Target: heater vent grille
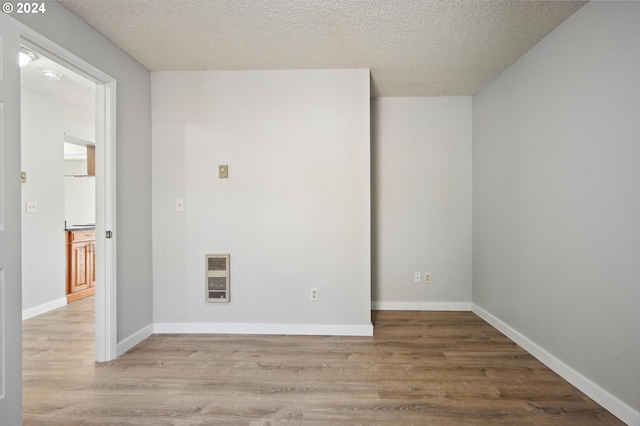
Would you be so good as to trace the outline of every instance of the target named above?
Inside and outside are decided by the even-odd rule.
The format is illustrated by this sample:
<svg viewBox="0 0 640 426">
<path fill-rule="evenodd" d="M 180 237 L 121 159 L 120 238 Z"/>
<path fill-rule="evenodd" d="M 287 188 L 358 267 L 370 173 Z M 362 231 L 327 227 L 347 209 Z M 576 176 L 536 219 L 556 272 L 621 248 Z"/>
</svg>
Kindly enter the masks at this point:
<svg viewBox="0 0 640 426">
<path fill-rule="evenodd" d="M 206 291 L 205 298 L 207 302 L 229 302 L 230 298 L 230 270 L 229 266 L 230 254 L 207 254 L 205 263 L 206 273 L 206 282 L 205 280 Z"/>
<path fill-rule="evenodd" d="M 211 271 L 226 271 L 227 269 L 227 258 L 225 257 L 208 257 L 208 270 Z"/>
</svg>

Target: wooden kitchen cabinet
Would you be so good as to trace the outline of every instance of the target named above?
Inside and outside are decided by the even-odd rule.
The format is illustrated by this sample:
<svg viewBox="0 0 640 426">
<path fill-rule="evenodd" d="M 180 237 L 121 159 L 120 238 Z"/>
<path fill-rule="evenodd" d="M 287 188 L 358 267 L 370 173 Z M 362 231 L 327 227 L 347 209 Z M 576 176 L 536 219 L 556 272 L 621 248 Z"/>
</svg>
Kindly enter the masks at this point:
<svg viewBox="0 0 640 426">
<path fill-rule="evenodd" d="M 95 294 L 95 230 L 74 230 L 72 231 L 67 231 L 67 303 L 69 303 Z"/>
<path fill-rule="evenodd" d="M 95 145 L 87 145 L 87 175 L 91 176 L 95 176 Z"/>
</svg>

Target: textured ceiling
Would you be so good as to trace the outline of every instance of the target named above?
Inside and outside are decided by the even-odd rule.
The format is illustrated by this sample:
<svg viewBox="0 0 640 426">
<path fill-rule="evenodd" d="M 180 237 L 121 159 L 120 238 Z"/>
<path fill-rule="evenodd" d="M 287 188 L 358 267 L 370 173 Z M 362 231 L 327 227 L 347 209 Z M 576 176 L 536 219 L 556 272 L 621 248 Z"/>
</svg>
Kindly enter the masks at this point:
<svg viewBox="0 0 640 426">
<path fill-rule="evenodd" d="M 58 0 L 65 6 L 91 25 L 151 71 L 180 70 L 234 70 L 371 68 L 372 96 L 418 96 L 471 95 L 476 92 L 585 3 L 561 1 L 428 0 L 122 0 Z"/>
<path fill-rule="evenodd" d="M 61 105 L 65 115 L 78 122 L 93 125 L 95 114 L 95 97 L 96 85 L 91 81 L 38 53 L 37 58 L 33 61 L 21 68 L 21 87 L 36 93 Z M 59 81 L 52 81 L 43 74 L 44 70 L 52 70 L 62 75 Z"/>
</svg>

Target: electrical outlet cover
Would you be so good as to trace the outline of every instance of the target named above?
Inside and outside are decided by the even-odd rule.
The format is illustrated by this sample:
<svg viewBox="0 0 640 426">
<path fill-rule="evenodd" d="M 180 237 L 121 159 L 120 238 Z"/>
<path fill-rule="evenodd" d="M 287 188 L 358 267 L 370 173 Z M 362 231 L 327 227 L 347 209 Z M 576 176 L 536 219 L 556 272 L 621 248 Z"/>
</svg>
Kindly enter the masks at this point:
<svg viewBox="0 0 640 426">
<path fill-rule="evenodd" d="M 317 301 L 319 297 L 319 293 L 318 288 L 311 288 L 310 291 L 310 300 L 313 301 Z"/>
</svg>

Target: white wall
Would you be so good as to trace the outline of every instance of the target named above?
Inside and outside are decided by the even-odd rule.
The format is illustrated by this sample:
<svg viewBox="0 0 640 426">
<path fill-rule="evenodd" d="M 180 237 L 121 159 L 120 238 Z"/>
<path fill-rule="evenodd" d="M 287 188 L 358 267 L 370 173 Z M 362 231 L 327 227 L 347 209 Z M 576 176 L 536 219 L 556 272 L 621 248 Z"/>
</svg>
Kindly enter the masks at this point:
<svg viewBox="0 0 640 426">
<path fill-rule="evenodd" d="M 66 292 L 65 239 L 64 231 L 65 209 L 65 195 L 63 142 L 64 134 L 84 134 L 93 132 L 93 124 L 79 122 L 65 115 L 63 106 L 23 88 L 21 92 L 21 155 L 21 169 L 27 172 L 27 183 L 22 184 L 22 206 L 23 310 L 33 314 L 43 312 L 64 302 Z M 26 201 L 37 202 L 37 213 L 27 215 L 24 204 Z"/>
<path fill-rule="evenodd" d="M 372 98 L 373 194 L 373 293 L 374 309 L 412 309 L 469 310 L 471 300 L 471 97 L 441 97 L 437 98 Z M 414 272 L 431 273 L 431 284 L 414 284 Z"/>
<path fill-rule="evenodd" d="M 68 227 L 75 225 L 91 224 L 95 224 L 96 217 L 95 204 L 95 198 L 96 184 L 94 176 L 84 176 L 80 177 L 72 176 L 64 176 L 64 188 L 65 220 Z M 69 163 L 70 159 L 64 162 Z"/>
<path fill-rule="evenodd" d="M 91 176 L 87 175 L 87 147 L 76 145 L 64 142 L 64 149 L 65 153 L 64 168 L 65 222 L 68 228 L 76 225 L 95 224 L 96 220 L 96 183 L 95 176 Z"/>
<path fill-rule="evenodd" d="M 224 331 L 357 334 L 370 333 L 370 215 L 369 70 L 317 71 L 171 72 L 152 73 L 153 153 L 154 320 L 158 331 L 176 330 L 178 323 L 199 324 L 178 331 Z M 231 300 L 230 304 L 204 302 L 204 257 L 206 253 L 231 253 Z M 229 179 L 218 179 L 218 164 L 229 164 Z M 319 302 L 309 301 L 311 287 L 319 287 Z M 175 212 L 175 199 L 184 198 L 184 212 Z"/>
<path fill-rule="evenodd" d="M 152 322 L 151 214 L 151 119 L 150 72 L 82 20 L 58 3 L 52 1 L 47 3 L 46 17 L 30 14 L 12 15 L 39 33 L 108 74 L 117 80 L 117 130 L 116 134 L 117 200 L 117 339 L 119 343 L 149 327 Z"/>
<path fill-rule="evenodd" d="M 640 53 L 640 3 L 627 2 L 590 2 L 499 76 L 473 98 L 473 174 L 474 186 L 473 301 L 477 306 L 561 364 L 592 397 L 631 424 L 640 425 L 640 238 Z"/>
</svg>

